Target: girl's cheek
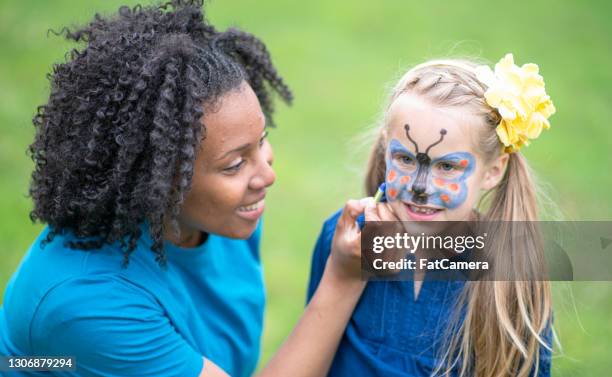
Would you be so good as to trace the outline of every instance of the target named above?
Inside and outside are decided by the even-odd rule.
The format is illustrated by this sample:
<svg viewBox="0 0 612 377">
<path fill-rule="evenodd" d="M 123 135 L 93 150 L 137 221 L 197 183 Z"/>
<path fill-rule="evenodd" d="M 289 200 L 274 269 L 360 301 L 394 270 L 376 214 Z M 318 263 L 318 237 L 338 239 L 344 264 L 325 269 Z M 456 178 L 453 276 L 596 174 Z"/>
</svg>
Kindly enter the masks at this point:
<svg viewBox="0 0 612 377">
<path fill-rule="evenodd" d="M 449 210 L 449 215 L 453 215 L 453 219 L 460 220 L 467 220 L 471 215 L 472 209 L 476 208 L 479 197 L 477 186 L 472 179 L 472 182 L 465 184 L 467 185 L 461 189 L 465 191 L 459 192 L 463 197 L 462 202 L 453 209 Z"/>
<path fill-rule="evenodd" d="M 396 168 L 391 164 L 387 162 L 386 178 L 385 176 L 386 190 L 385 194 L 388 202 L 393 202 L 403 200 L 409 200 L 411 195 L 409 194 L 410 186 L 415 177 L 411 174 Z"/>
<path fill-rule="evenodd" d="M 470 209 L 470 210 L 476 207 L 480 198 L 481 189 L 479 183 L 483 180 L 480 176 L 476 174 L 466 180 L 465 188 L 466 192 L 466 196 L 464 205 Z"/>
</svg>

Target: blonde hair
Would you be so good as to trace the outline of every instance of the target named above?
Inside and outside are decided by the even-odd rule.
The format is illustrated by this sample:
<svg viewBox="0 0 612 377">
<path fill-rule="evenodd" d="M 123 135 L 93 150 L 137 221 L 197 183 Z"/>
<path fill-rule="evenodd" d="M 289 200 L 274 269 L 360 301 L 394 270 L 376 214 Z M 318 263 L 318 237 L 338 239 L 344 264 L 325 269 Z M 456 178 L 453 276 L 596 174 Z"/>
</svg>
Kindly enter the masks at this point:
<svg viewBox="0 0 612 377">
<path fill-rule="evenodd" d="M 549 282 L 531 279 L 527 281 L 473 281 L 467 282 L 457 302 L 456 317 L 450 321 L 445 350 L 435 374 L 450 375 L 452 367 L 459 366 L 461 376 L 487 377 L 492 376 L 528 376 L 533 368 L 538 369 L 540 347 L 551 348 L 542 338 L 542 334 L 551 325 L 552 301 Z M 406 73 L 393 88 L 388 106 L 403 93 L 415 94 L 440 106 L 453 107 L 464 107 L 483 121 L 478 130 L 478 153 L 487 161 L 497 158 L 504 151 L 495 130 L 501 119 L 498 112 L 486 104 L 484 97 L 486 86 L 478 80 L 475 74 L 476 63 L 466 60 L 433 60 L 417 66 Z M 511 153 L 505 172 L 500 183 L 486 194 L 478 205 L 483 213 L 480 220 L 503 221 L 535 221 L 539 218 L 534 178 L 525 158 L 519 153 Z M 513 248 L 508 250 L 513 234 L 507 229 L 496 236 L 496 243 L 502 252 L 495 255 L 498 266 L 525 271 L 541 271 L 543 263 L 543 251 L 539 246 L 539 232 L 528 225 L 526 229 L 534 243 L 533 253 L 515 253 Z M 371 152 L 365 181 L 366 191 L 371 197 L 385 178 L 385 123 L 379 128 L 376 142 Z"/>
</svg>

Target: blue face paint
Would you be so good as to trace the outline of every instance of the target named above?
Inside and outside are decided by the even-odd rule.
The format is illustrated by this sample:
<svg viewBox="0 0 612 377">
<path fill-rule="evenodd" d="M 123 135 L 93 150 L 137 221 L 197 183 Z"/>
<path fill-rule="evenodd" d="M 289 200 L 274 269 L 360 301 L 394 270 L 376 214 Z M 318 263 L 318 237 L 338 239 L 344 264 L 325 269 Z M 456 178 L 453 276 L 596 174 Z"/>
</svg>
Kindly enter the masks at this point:
<svg viewBox="0 0 612 377">
<path fill-rule="evenodd" d="M 397 139 L 392 139 L 388 146 L 386 156 L 386 196 L 389 201 L 399 200 L 412 202 L 416 204 L 427 204 L 452 209 L 461 205 L 467 197 L 468 192 L 466 182 L 467 178 L 473 173 L 476 165 L 474 156 L 467 152 L 454 152 L 432 160 L 428 154 L 430 149 L 441 142 L 446 134 L 446 129 L 440 129 L 440 139 L 428 147 L 424 152 L 420 152 L 417 143 L 409 136 L 409 125 L 405 125 L 406 137 L 415 145 L 416 155 L 412 152 Z"/>
</svg>

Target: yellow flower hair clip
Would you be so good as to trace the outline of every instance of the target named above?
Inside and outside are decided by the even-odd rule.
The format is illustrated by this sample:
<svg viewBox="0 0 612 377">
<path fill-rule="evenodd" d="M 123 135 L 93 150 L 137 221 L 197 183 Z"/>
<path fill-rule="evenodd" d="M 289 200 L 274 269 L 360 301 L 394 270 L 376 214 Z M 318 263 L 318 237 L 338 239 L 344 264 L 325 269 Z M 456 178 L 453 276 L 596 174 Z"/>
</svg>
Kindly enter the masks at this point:
<svg viewBox="0 0 612 377">
<path fill-rule="evenodd" d="M 484 95 L 487 103 L 498 111 L 502 119 L 496 130 L 500 140 L 505 146 L 505 152 L 509 153 L 518 152 L 523 145 L 529 145 L 529 141 L 538 138 L 542 130 L 550 128 L 549 118 L 556 110 L 550 98 L 546 93 L 543 77 L 539 73 L 539 67 L 535 64 L 524 64 L 521 68 L 514 64 L 513 56 L 510 52 L 496 64 L 494 73 L 489 66 L 480 66 L 476 68 L 476 77 L 488 87 Z"/>
</svg>

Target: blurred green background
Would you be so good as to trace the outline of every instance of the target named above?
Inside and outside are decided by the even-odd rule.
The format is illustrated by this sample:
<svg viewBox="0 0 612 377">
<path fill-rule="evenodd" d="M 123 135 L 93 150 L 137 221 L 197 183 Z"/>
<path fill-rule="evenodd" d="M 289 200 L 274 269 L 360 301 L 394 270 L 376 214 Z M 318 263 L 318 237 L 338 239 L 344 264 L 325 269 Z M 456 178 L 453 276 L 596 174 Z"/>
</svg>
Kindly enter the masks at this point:
<svg viewBox="0 0 612 377">
<path fill-rule="evenodd" d="M 368 146 L 360 137 L 377 121 L 389 87 L 408 67 L 429 58 L 448 56 L 474 56 L 494 62 L 508 52 L 514 52 L 516 63 L 538 62 L 558 111 L 552 118 L 552 127 L 525 153 L 567 219 L 611 220 L 612 215 L 612 125 L 610 113 L 612 78 L 612 1 L 545 1 L 523 0 L 498 6 L 489 1 L 313 1 L 252 0 L 246 1 L 214 1 L 207 5 L 208 18 L 219 28 L 238 26 L 261 37 L 271 50 L 275 63 L 294 91 L 296 100 L 291 109 L 278 104 L 278 129 L 272 131 L 270 138 L 275 149 L 277 180 L 268 197 L 263 249 L 268 296 L 262 363 L 269 359 L 296 322 L 303 308 L 312 247 L 323 220 L 343 204 L 347 198 L 362 196 L 362 180 Z M 27 196 L 31 162 L 24 151 L 34 135 L 30 120 L 37 105 L 44 103 L 48 95 L 47 75 L 52 63 L 61 61 L 71 45 L 52 35 L 47 38 L 47 29 L 86 22 L 97 11 L 108 14 L 122 4 L 134 5 L 135 1 L 33 1 L 4 1 L 0 3 L 0 285 L 1 293 L 28 246 L 43 226 L 31 224 L 27 215 L 32 206 Z M 612 369 L 612 288 L 611 282 L 555 284 L 556 322 L 564 351 L 552 362 L 555 376 L 609 376 Z"/>
</svg>

